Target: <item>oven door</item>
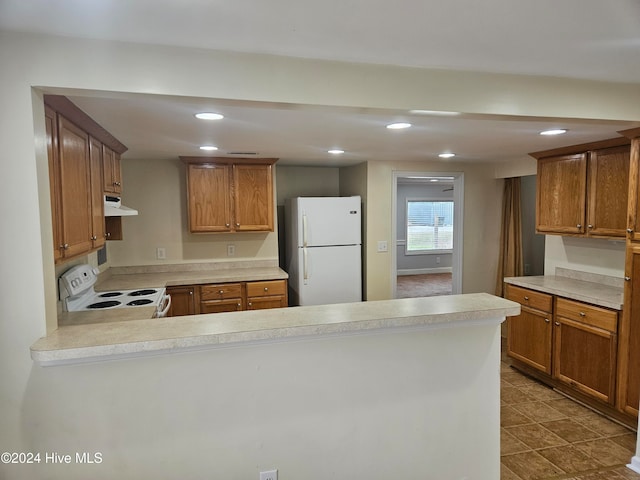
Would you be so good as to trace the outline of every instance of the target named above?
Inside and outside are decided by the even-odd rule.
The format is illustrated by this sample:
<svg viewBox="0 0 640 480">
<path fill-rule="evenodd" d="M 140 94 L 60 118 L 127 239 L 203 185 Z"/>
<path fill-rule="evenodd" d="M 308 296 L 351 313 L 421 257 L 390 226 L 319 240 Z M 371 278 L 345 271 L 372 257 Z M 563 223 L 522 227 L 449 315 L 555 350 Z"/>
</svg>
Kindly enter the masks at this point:
<svg viewBox="0 0 640 480">
<path fill-rule="evenodd" d="M 170 295 L 165 293 L 157 309 L 155 316 L 155 318 L 161 318 L 166 317 L 169 310 L 171 306 L 171 297 Z"/>
</svg>

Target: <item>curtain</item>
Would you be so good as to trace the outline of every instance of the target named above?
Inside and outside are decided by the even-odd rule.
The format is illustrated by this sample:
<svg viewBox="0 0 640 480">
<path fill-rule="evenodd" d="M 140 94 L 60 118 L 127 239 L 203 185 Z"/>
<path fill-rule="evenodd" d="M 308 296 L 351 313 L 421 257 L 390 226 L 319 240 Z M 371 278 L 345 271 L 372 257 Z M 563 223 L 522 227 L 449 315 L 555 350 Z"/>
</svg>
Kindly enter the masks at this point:
<svg viewBox="0 0 640 480">
<path fill-rule="evenodd" d="M 501 229 L 500 242 L 499 261 L 498 265 L 495 291 L 497 296 L 503 296 L 503 281 L 505 277 L 519 276 L 523 275 L 522 233 L 521 222 L 521 185 L 520 178 L 506 178 L 504 186 Z"/>
</svg>

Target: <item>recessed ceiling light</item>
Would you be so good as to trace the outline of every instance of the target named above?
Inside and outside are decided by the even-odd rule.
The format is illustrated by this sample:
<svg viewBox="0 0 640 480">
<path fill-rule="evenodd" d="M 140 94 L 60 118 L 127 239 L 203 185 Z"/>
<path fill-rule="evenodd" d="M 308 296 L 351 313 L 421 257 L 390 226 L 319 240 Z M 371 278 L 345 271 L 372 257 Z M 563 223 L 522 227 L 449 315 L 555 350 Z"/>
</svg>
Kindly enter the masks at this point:
<svg viewBox="0 0 640 480">
<path fill-rule="evenodd" d="M 218 147 L 210 145 L 205 145 L 198 147 L 202 150 L 209 151 L 213 151 L 218 150 Z"/>
<path fill-rule="evenodd" d="M 199 119 L 206 120 L 219 120 L 224 118 L 224 116 L 218 113 L 208 112 L 201 112 L 203 113 L 199 113 L 195 114 L 195 117 Z"/>
<path fill-rule="evenodd" d="M 454 153 L 442 153 L 438 155 L 441 158 L 450 158 L 455 157 L 456 154 Z"/>
<path fill-rule="evenodd" d="M 329 152 L 328 153 L 336 155 L 345 153 L 344 152 L 344 150 L 338 149 L 332 149 L 327 151 Z"/>
<path fill-rule="evenodd" d="M 410 128 L 412 125 L 409 123 L 399 122 L 397 123 L 393 123 L 386 126 L 386 128 L 391 129 L 403 129 Z"/>
<path fill-rule="evenodd" d="M 423 110 L 419 109 L 410 110 L 411 115 L 412 114 L 420 115 L 443 116 L 455 116 L 460 115 L 460 112 L 446 111 Z"/>
<path fill-rule="evenodd" d="M 440 180 L 436 178 L 432 178 L 431 180 L 430 178 L 430 182 L 437 182 Z"/>
<path fill-rule="evenodd" d="M 552 136 L 553 135 L 558 135 L 566 133 L 568 131 L 565 129 L 550 129 L 552 130 L 548 130 L 540 132 L 540 135 Z"/>
</svg>

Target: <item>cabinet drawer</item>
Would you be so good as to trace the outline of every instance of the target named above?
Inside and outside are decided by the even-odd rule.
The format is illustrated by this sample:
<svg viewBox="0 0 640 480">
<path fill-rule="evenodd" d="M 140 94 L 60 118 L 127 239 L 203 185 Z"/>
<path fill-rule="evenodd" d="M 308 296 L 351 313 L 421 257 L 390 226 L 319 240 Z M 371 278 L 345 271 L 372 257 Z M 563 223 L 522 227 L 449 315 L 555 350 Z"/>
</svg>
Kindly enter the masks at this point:
<svg viewBox="0 0 640 480">
<path fill-rule="evenodd" d="M 200 287 L 200 299 L 203 301 L 236 298 L 243 298 L 242 289 L 242 283 L 230 283 L 228 284 L 218 284 L 204 285 Z"/>
<path fill-rule="evenodd" d="M 553 296 L 548 294 L 507 284 L 507 293 L 506 298 L 519 303 L 525 306 L 546 312 L 552 312 Z"/>
<path fill-rule="evenodd" d="M 562 298 L 556 298 L 556 315 L 565 318 L 578 322 L 607 330 L 616 334 L 617 328 L 617 322 L 618 316 L 616 311 L 611 310 L 574 301 Z"/>
<path fill-rule="evenodd" d="M 218 313 L 239 311 L 243 310 L 243 304 L 241 298 L 235 298 L 231 299 L 222 300 L 214 301 L 204 301 L 200 303 L 200 314 Z"/>
<path fill-rule="evenodd" d="M 277 295 L 284 295 L 287 289 L 285 280 L 274 280 L 272 281 L 268 281 L 250 282 L 246 284 L 247 292 L 247 297 L 255 297 Z"/>
</svg>

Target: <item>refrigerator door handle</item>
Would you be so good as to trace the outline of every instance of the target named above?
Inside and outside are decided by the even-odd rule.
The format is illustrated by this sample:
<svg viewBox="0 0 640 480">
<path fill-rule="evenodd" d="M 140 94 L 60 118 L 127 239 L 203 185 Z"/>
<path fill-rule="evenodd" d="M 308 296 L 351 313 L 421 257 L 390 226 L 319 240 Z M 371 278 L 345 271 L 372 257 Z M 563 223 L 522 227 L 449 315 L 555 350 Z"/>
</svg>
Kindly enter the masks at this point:
<svg viewBox="0 0 640 480">
<path fill-rule="evenodd" d="M 308 238 L 307 233 L 307 216 L 303 214 L 302 216 L 303 236 L 302 241 L 303 239 L 303 247 L 305 247 L 306 248 L 308 244 L 307 239 Z M 306 280 L 306 275 L 305 278 Z"/>
<path fill-rule="evenodd" d="M 308 279 L 308 265 L 307 252 L 307 248 L 303 246 L 303 278 L 306 285 L 306 283 Z"/>
</svg>

